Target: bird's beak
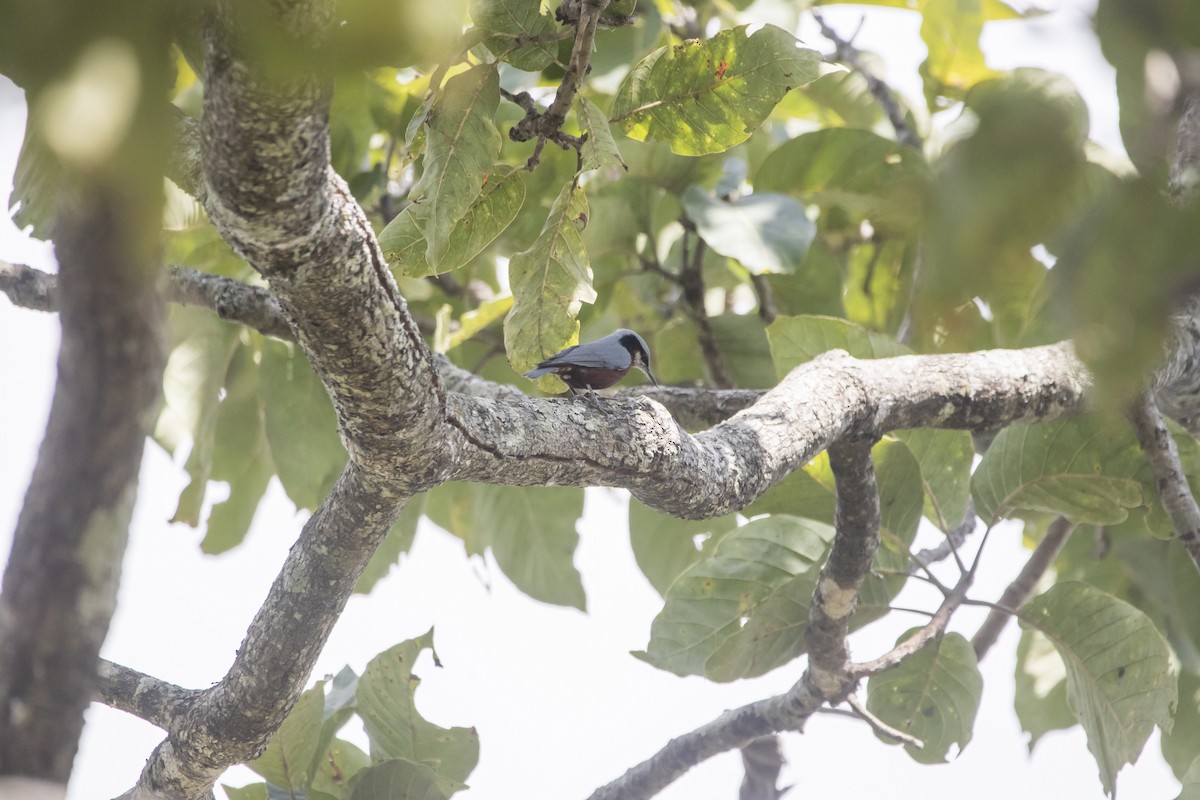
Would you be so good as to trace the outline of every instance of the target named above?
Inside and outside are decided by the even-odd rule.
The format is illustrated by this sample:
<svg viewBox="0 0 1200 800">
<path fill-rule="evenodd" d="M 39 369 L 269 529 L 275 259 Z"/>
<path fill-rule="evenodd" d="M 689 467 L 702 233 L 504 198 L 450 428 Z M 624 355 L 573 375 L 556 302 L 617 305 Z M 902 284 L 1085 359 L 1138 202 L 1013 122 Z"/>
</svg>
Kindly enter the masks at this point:
<svg viewBox="0 0 1200 800">
<path fill-rule="evenodd" d="M 644 364 L 639 364 L 638 367 L 652 382 L 657 388 L 662 388 L 658 382 L 650 371 L 649 367 Z"/>
</svg>

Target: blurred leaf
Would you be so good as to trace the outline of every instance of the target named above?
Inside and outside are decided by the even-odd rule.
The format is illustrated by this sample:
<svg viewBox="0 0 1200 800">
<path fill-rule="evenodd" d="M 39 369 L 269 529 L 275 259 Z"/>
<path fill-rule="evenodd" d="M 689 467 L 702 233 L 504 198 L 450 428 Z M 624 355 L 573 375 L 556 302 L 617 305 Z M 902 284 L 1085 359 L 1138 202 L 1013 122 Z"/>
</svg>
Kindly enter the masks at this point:
<svg viewBox="0 0 1200 800">
<path fill-rule="evenodd" d="M 400 555 L 409 551 L 414 541 L 419 521 L 425 509 L 428 494 L 420 494 L 409 499 L 405 504 L 398 518 L 393 524 L 384 540 L 375 551 L 355 586 L 354 592 L 358 594 L 369 594 L 377 583 L 389 573 L 392 567 L 398 563 Z"/>
<path fill-rule="evenodd" d="M 64 168 L 47 145 L 38 125 L 27 124 L 24 139 L 13 177 L 13 188 L 9 200 L 9 208 L 20 205 L 12 215 L 13 223 L 19 228 L 31 227 L 32 236 L 41 239 L 51 239 L 54 234 L 52 224 L 58 204 L 61 186 L 64 179 Z"/>
<path fill-rule="evenodd" d="M 555 488 L 477 485 L 473 487 L 475 523 L 478 532 L 490 545 L 499 567 L 522 592 L 540 601 L 585 610 L 586 601 L 581 578 L 572 561 L 579 538 L 574 525 L 583 512 L 583 489 L 559 487 Z"/>
<path fill-rule="evenodd" d="M 672 582 L 687 568 L 711 554 L 725 535 L 736 528 L 737 523 L 733 514 L 701 521 L 684 520 L 661 514 L 631 498 L 628 522 L 631 547 L 639 567 L 650 583 L 660 595 L 665 595 Z"/>
<path fill-rule="evenodd" d="M 867 708 L 884 722 L 921 740 L 925 746 L 920 750 L 905 744 L 905 749 L 916 762 L 929 764 L 945 762 L 951 746 L 956 745 L 960 751 L 970 742 L 983 686 L 974 651 L 968 641 L 958 633 L 948 633 L 931 641 L 915 654 L 896 667 L 870 678 L 868 686 Z M 897 639 L 898 645 L 920 629 L 912 629 Z"/>
<path fill-rule="evenodd" d="M 758 128 L 786 92 L 817 77 L 818 53 L 798 47 L 794 37 L 773 25 L 766 25 L 747 38 L 745 26 L 720 32 L 707 41 L 689 40 L 678 45 L 661 48 L 640 61 L 624 80 L 613 103 L 612 121 L 621 123 L 629 137 L 640 140 L 655 139 L 667 142 L 673 152 L 684 155 L 699 155 L 721 152 L 747 139 Z"/>
<path fill-rule="evenodd" d="M 1200 800 L 1200 755 L 1192 763 L 1190 767 L 1181 779 L 1182 786 L 1181 791 L 1176 800 Z"/>
<path fill-rule="evenodd" d="M 772 388 L 776 383 L 774 367 L 763 321 L 758 315 L 722 314 L 709 319 L 718 348 L 727 361 L 736 385 L 742 388 Z"/>
<path fill-rule="evenodd" d="M 588 170 L 619 166 L 623 169 L 627 169 L 610 130 L 607 117 L 597 105 L 582 95 L 579 95 L 576 108 L 580 127 L 587 137 L 582 146 L 582 170 Z"/>
<path fill-rule="evenodd" d="M 505 344 L 509 360 L 517 373 L 523 373 L 540 361 L 577 342 L 578 323 L 575 319 L 582 303 L 593 303 L 596 298 L 588 257 L 580 235 L 580 228 L 587 224 L 588 206 L 584 192 L 571 183 L 562 188 L 536 241 L 527 249 L 513 256 L 509 264 L 509 276 L 514 304 L 505 321 Z M 555 377 L 547 376 L 539 380 L 538 387 L 548 390 L 560 385 Z"/>
<path fill-rule="evenodd" d="M 258 348 L 244 345 L 238 348 L 226 374 L 224 396 L 219 404 L 210 479 L 228 483 L 230 493 L 227 499 L 214 505 L 207 520 L 205 536 L 201 544 L 202 551 L 211 554 L 226 552 L 244 540 L 260 502 L 275 471 L 266 434 L 259 365 L 254 363 L 260 352 Z"/>
<path fill-rule="evenodd" d="M 1031 752 L 1042 736 L 1049 732 L 1074 727 L 1078 721 L 1068 702 L 1065 666 L 1049 639 L 1033 629 L 1023 629 L 1017 646 L 1014 700 L 1015 710 L 1022 729 L 1031 736 L 1027 746 Z"/>
<path fill-rule="evenodd" d="M 500 97 L 497 71 L 494 66 L 478 65 L 450 78 L 425 121 L 426 141 L 422 175 L 410 192 L 416 206 L 412 214 L 427 243 L 426 260 L 436 270 L 452 247 L 452 234 L 478 198 L 498 156 L 502 140 L 494 120 Z"/>
<path fill-rule="evenodd" d="M 846 128 L 832 128 L 799 135 L 784 142 L 769 155 L 753 177 L 756 191 L 783 192 L 825 208 L 840 207 L 855 220 L 868 218 L 877 230 L 894 232 L 911 230 L 918 217 L 930 175 L 928 166 L 920 152 L 865 130 Z"/>
<path fill-rule="evenodd" d="M 753 274 L 793 272 L 802 261 L 815 233 L 816 226 L 808 218 L 802 205 L 786 195 L 763 193 L 727 200 L 712 197 L 698 186 L 692 186 L 683 195 L 684 210 L 696 226 L 701 238 L 716 252 L 737 260 Z"/>
<path fill-rule="evenodd" d="M 810 315 L 840 316 L 844 314 L 842 273 L 840 265 L 818 238 L 809 249 L 804 262 L 794 275 L 770 275 L 764 276 L 770 287 L 774 306 L 777 314 L 785 316 Z"/>
<path fill-rule="evenodd" d="M 895 436 L 906 444 L 920 464 L 921 478 L 927 499 L 926 514 L 943 532 L 950 532 L 963 522 L 970 493 L 971 470 L 975 453 L 970 432 L 932 429 L 911 429 L 895 432 Z"/>
<path fill-rule="evenodd" d="M 319 761 L 311 786 L 313 792 L 323 792 L 336 798 L 349 797 L 353 777 L 369 767 L 371 762 L 367 753 L 353 743 L 340 739 L 334 739 L 328 746 Z"/>
<path fill-rule="evenodd" d="M 330 48 L 343 72 L 352 74 L 363 67 L 382 66 L 401 67 L 438 62 L 451 56 L 461 44 L 461 20 L 465 12 L 465 2 L 455 0 L 339 0 L 336 11 L 338 24 L 331 27 Z M 293 52 L 288 58 L 297 58 Z"/>
<path fill-rule="evenodd" d="M 327 393 L 305 357 L 295 345 L 267 338 L 263 342 L 260 380 L 265 413 L 266 433 L 271 450 L 271 457 L 284 490 L 298 508 L 315 509 L 329 492 L 348 459 L 337 432 L 337 420 Z"/>
<path fill-rule="evenodd" d="M 302 694 L 279 728 L 272 736 L 264 753 L 247 765 L 273 785 L 296 793 L 306 789 L 316 767 L 324 701 L 324 681 L 318 681 L 316 685 Z"/>
<path fill-rule="evenodd" d="M 241 787 L 234 787 L 223 784 L 221 785 L 222 789 L 226 794 L 230 800 L 268 800 L 267 783 L 256 783 Z"/>
<path fill-rule="evenodd" d="M 439 776 L 432 765 L 416 762 L 402 758 L 393 758 L 360 771 L 349 800 L 443 800 L 462 787 Z"/>
<path fill-rule="evenodd" d="M 668 589 L 664 608 L 653 621 L 648 649 L 634 654 L 654 666 L 681 675 L 707 675 L 714 680 L 730 680 L 751 675 L 759 675 L 796 657 L 804 650 L 802 631 L 822 560 L 834 532 L 831 526 L 786 515 L 776 515 L 746 523 L 720 541 L 714 553 L 686 570 Z M 756 628 L 765 623 L 778 628 L 790 624 L 792 636 L 772 636 L 770 650 L 754 645 Z M 723 649 L 719 662 L 709 663 Z"/>
<path fill-rule="evenodd" d="M 986 66 L 979 42 L 985 17 L 982 0 L 923 0 L 921 8 L 922 14 L 921 37 L 928 50 L 927 59 L 920 65 L 928 105 L 931 110 L 939 108 L 938 98 L 961 99 L 965 91 L 977 83 L 996 74 Z"/>
<path fill-rule="evenodd" d="M 1200 759 L 1200 676 L 1183 670 L 1178 677 L 1178 708 L 1174 715 L 1171 730 L 1161 735 L 1161 749 L 1163 757 L 1178 779 L 1184 780 L 1187 773 L 1192 773 L 1190 780 L 1196 791 L 1200 792 L 1200 771 L 1195 768 Z"/>
<path fill-rule="evenodd" d="M 1145 377 L 1162 358 L 1162 342 L 1180 298 L 1193 292 L 1200 282 L 1194 255 L 1200 250 L 1200 214 L 1195 207 L 1181 209 L 1171 204 L 1158 185 L 1144 179 L 1125 182 L 1100 200 L 1072 232 L 1052 276 L 1060 286 L 1056 306 L 1074 323 L 1072 336 L 1080 355 L 1098 378 L 1097 398 L 1121 405 L 1142 387 Z"/>
<path fill-rule="evenodd" d="M 455 348 L 484 330 L 493 323 L 501 319 L 510 311 L 513 304 L 513 299 L 511 295 L 487 300 L 475 309 L 466 312 L 460 317 L 458 330 L 454 331 L 449 338 L 449 349 Z"/>
<path fill-rule="evenodd" d="M 856 71 L 826 66 L 827 72 L 809 83 L 786 95 L 776 107 L 773 113 L 774 118 L 811 120 L 824 128 L 844 126 L 869 130 L 885 118 L 878 102 L 870 92 L 865 78 Z"/>
<path fill-rule="evenodd" d="M 371 660 L 358 682 L 356 694 L 358 709 L 368 736 L 372 760 L 376 762 L 403 759 L 428 768 L 433 774 L 430 778 L 444 796 L 448 796 L 459 789 L 479 761 L 479 738 L 474 728 L 442 728 L 422 718 L 415 708 L 414 697 L 421 680 L 411 672 L 421 651 L 430 649 L 436 665 L 440 664 L 433 649 L 433 630 L 423 635 L 397 645 L 381 653 Z M 368 777 L 364 774 L 358 786 Z"/>
<path fill-rule="evenodd" d="M 997 435 L 972 476 L 972 491 L 978 515 L 990 526 L 1017 511 L 1028 510 L 1060 514 L 1077 523 L 1102 525 L 1123 522 L 1130 508 L 1144 506 L 1151 500 L 1138 477 L 1147 465 L 1128 424 L 1121 419 L 1107 420 L 1094 413 L 1045 423 L 1011 426 Z"/>
<path fill-rule="evenodd" d="M 521 209 L 525 198 L 525 184 L 519 172 L 512 167 L 497 167 L 485 181 L 481 191 L 461 218 L 454 226 L 453 233 L 439 262 L 434 266 L 427 259 L 427 244 L 418 222 L 423 212 L 418 205 L 410 205 L 390 222 L 379 235 L 379 242 L 390 265 L 401 275 L 417 278 L 456 270 L 473 259 L 510 225 Z"/>
<path fill-rule="evenodd" d="M 1123 765 L 1136 761 L 1155 725 L 1169 731 L 1176 700 L 1176 679 L 1170 668 L 1170 652 L 1160 633 L 1142 612 L 1114 597 L 1080 582 L 1061 582 L 1028 603 L 1018 615 L 1022 625 L 1035 627 L 1052 642 L 1066 665 L 1068 699 L 1088 737 L 1088 746 L 1096 759 L 1106 793 L 1114 795 L 1116 775 Z"/>
<path fill-rule="evenodd" d="M 483 35 L 483 43 L 495 56 L 519 69 L 534 72 L 541 70 L 557 58 L 558 42 L 549 38 L 559 30 L 558 24 L 549 16 L 542 13 L 540 0 L 476 0 L 472 3 L 471 16 Z"/>
</svg>

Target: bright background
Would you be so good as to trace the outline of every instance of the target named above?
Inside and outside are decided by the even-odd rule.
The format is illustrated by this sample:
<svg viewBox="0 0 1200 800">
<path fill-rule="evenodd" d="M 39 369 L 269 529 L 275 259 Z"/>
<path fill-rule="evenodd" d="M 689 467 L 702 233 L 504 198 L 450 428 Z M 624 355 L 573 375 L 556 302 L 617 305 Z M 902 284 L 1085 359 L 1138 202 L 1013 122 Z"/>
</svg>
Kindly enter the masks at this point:
<svg viewBox="0 0 1200 800">
<path fill-rule="evenodd" d="M 471 777 L 468 798 L 582 798 L 658 750 L 666 741 L 742 704 L 786 690 L 800 675 L 802 661 L 759 679 L 721 685 L 659 672 L 627 654 L 644 646 L 661 601 L 635 566 L 627 539 L 627 493 L 616 490 L 588 490 L 577 560 L 588 596 L 588 613 L 540 604 L 517 592 L 489 559 L 466 559 L 460 541 L 425 521 L 412 551 L 370 597 L 353 597 L 317 664 L 314 679 L 349 665 L 359 672 L 378 651 L 435 627 L 441 670 L 425 655 L 418 664 L 420 711 L 438 725 L 476 726 L 481 736 L 481 762 Z M 118 608 L 103 656 L 185 687 L 202 688 L 220 679 L 304 521 L 276 484 L 268 491 L 245 545 L 223 556 L 205 556 L 198 550 L 202 532 L 168 522 L 186 480 L 181 463 L 148 443 Z M 1082 730 L 1048 734 L 1030 756 L 1011 707 L 1016 627 L 1011 624 L 982 665 L 986 688 L 971 745 L 948 766 L 916 766 L 900 748 L 883 745 L 860 721 L 817 714 L 802 735 L 784 736 L 786 766 L 781 785 L 798 784 L 793 796 L 879 797 L 919 790 L 924 797 L 1021 798 L 1103 797 Z M 48 415 L 60 332 L 55 316 L 16 308 L 4 298 L 0 304 L 0 554 L 6 554 Z M 1102 58 L 1087 19 L 1095 0 L 1063 0 L 1037 20 L 988 24 L 982 42 L 990 67 L 1039 66 L 1065 73 L 1081 91 L 1092 113 L 1092 139 L 1120 152 L 1113 71 Z M 68 797 L 75 800 L 114 796 L 131 787 L 162 732 L 127 714 L 92 705 Z M 872 7 L 855 43 L 885 56 L 888 81 L 909 98 L 921 97 L 917 66 L 924 57 L 915 14 Z M 995 600 L 1026 558 L 1018 529 L 1002 527 L 994 531 L 972 596 Z M 731 800 L 743 774 L 739 755 L 732 752 L 695 769 L 659 797 Z M 23 95 L 0 77 L 0 200 L 7 201 L 25 119 Z M 1120 773 L 1121 797 L 1174 798 L 1180 787 L 1159 757 L 1156 733 L 1140 763 Z M 54 270 L 52 247 L 27 238 L 0 214 L 0 259 Z M 865 660 L 889 648 L 899 633 L 922 618 L 897 614 L 853 636 L 854 657 Z M 847 37 L 858 26 L 863 9 L 827 8 L 824 16 Z M 979 609 L 962 609 L 951 626 L 970 637 L 983 618 Z M 932 609 L 938 600 L 915 586 L 895 602 Z M 800 38 L 820 50 L 829 48 L 808 20 Z M 256 778 L 240 767 L 225 777 L 234 786 Z M 935 544 L 941 534 L 924 529 L 917 546 Z M 349 726 L 342 736 L 361 737 Z"/>
</svg>

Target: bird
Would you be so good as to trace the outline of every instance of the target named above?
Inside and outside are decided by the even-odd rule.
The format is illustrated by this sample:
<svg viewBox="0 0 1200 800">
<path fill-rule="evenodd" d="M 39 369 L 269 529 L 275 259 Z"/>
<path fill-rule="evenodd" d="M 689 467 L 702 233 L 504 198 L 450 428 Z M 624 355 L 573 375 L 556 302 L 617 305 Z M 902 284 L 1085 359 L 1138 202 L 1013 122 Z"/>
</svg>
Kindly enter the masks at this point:
<svg viewBox="0 0 1200 800">
<path fill-rule="evenodd" d="M 594 391 L 612 386 L 624 377 L 633 366 L 640 370 L 658 387 L 659 384 L 651 372 L 649 347 L 641 336 L 629 329 L 621 329 L 593 342 L 569 347 L 537 364 L 535 368 L 525 373 L 524 377 L 532 379 L 548 374 L 554 374 L 564 382 L 574 396 L 578 390 L 585 390 L 594 397 Z"/>
</svg>

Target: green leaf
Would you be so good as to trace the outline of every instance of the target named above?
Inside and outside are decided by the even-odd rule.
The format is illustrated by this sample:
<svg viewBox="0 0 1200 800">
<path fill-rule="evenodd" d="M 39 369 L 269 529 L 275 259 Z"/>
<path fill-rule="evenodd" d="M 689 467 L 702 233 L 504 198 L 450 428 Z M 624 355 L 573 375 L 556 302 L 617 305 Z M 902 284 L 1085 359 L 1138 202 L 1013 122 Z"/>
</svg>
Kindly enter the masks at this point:
<svg viewBox="0 0 1200 800">
<path fill-rule="evenodd" d="M 561 190 L 538 237 L 529 248 L 513 256 L 509 264 L 509 276 L 513 297 L 513 307 L 505 320 L 505 344 L 509 360 L 516 372 L 523 373 L 540 361 L 577 342 L 578 326 L 576 318 L 582 303 L 593 303 L 596 298 L 589 261 L 580 234 L 580 228 L 586 225 L 588 208 L 583 190 L 570 183 Z M 539 387 L 550 390 L 559 383 L 548 376 L 539 380 Z"/>
<path fill-rule="evenodd" d="M 367 753 L 353 743 L 340 739 L 335 739 L 328 745 L 319 761 L 311 786 L 312 792 L 322 792 L 336 798 L 342 798 L 350 795 L 352 782 L 357 773 L 370 767 L 371 761 Z"/>
<path fill-rule="evenodd" d="M 766 330 L 778 374 L 781 379 L 794 368 L 830 350 L 839 349 L 845 350 L 854 358 L 883 358 L 909 354 L 909 350 L 889 336 L 866 330 L 844 320 L 829 317 L 809 316 L 784 317 L 780 315 Z"/>
<path fill-rule="evenodd" d="M 191 481 L 183 491 L 172 521 L 185 522 L 193 527 L 199 524 L 201 511 L 212 467 L 220 394 L 230 363 L 239 344 L 237 327 L 221 320 L 205 309 L 173 307 L 168 321 L 173 345 L 163 376 L 164 403 L 156 425 L 155 437 L 168 451 L 173 452 L 190 438 L 192 445 L 186 467 Z"/>
<path fill-rule="evenodd" d="M 577 101 L 577 113 L 581 130 L 586 133 L 587 137 L 582 146 L 582 170 L 588 170 L 619 166 L 624 170 L 628 169 L 621 157 L 619 150 L 610 130 L 607 116 L 595 103 L 580 94 Z"/>
<path fill-rule="evenodd" d="M 415 708 L 414 697 L 421 680 L 411 672 L 421 650 L 429 649 L 434 654 L 434 663 L 438 664 L 431 630 L 420 637 L 399 644 L 381 653 L 371 660 L 358 682 L 356 696 L 358 709 L 368 736 L 372 760 L 377 762 L 403 758 L 432 770 L 434 783 L 447 796 L 460 788 L 477 763 L 479 755 L 479 738 L 474 728 L 442 728 L 423 719 Z"/>
<path fill-rule="evenodd" d="M 461 345 L 503 317 L 512 309 L 513 299 L 511 295 L 487 300 L 474 309 L 463 313 L 459 320 L 459 328 L 450 334 L 448 344 L 448 351 Z"/>
<path fill-rule="evenodd" d="M 834 534 L 831 526 L 782 514 L 749 522 L 724 538 L 712 556 L 690 567 L 669 587 L 664 607 L 653 622 L 647 651 L 634 654 L 656 667 L 681 675 L 705 675 L 718 681 L 759 674 L 788 661 L 803 651 L 803 627 L 822 558 Z M 759 626 L 791 626 L 794 636 L 772 636 L 770 649 L 755 646 Z M 719 650 L 724 650 L 716 664 L 709 661 Z"/>
<path fill-rule="evenodd" d="M 1178 795 L 1176 800 L 1200 800 L 1200 755 L 1192 763 L 1190 767 L 1181 779 L 1182 786 L 1180 795 Z"/>
<path fill-rule="evenodd" d="M 667 142 L 673 152 L 683 155 L 699 155 L 721 152 L 747 139 L 760 126 L 787 91 L 817 78 L 819 55 L 814 51 L 798 48 L 795 38 L 776 26 L 766 25 L 747 38 L 745 26 L 723 31 L 704 41 L 692 40 L 670 47 L 663 47 L 641 60 L 623 81 L 612 106 L 613 121 L 621 123 L 629 137 L 639 140 L 655 139 Z"/>
<path fill-rule="evenodd" d="M 958 633 L 949 633 L 933 640 L 898 666 L 871 678 L 868 685 L 867 708 L 884 722 L 921 740 L 925 746 L 920 749 L 905 744 L 905 749 L 915 761 L 929 764 L 945 762 L 951 746 L 957 745 L 960 752 L 970 741 L 983 686 L 974 651 L 968 641 Z M 912 629 L 897 640 L 898 644 L 920 629 Z"/>
<path fill-rule="evenodd" d="M 658 513 L 635 499 L 630 499 L 628 522 L 631 546 L 638 565 L 656 591 L 665 596 L 672 582 L 687 568 L 711 554 L 722 539 L 736 527 L 736 517 L 730 515 L 699 521 L 679 519 Z"/>
<path fill-rule="evenodd" d="M 558 31 L 558 26 L 553 19 L 542 13 L 540 0 L 477 0 L 472 5 L 471 14 L 476 26 L 483 34 L 483 43 L 495 56 L 519 69 L 534 72 L 540 71 L 557 58 L 558 43 L 548 38 Z M 522 44 L 542 37 L 548 40 Z"/>
<path fill-rule="evenodd" d="M 485 180 L 484 185 L 462 217 L 455 225 L 439 261 L 435 263 L 427 260 L 427 242 L 420 228 L 425 211 L 420 205 L 410 205 L 390 222 L 379 235 L 379 242 L 389 263 L 398 275 L 416 278 L 453 271 L 471 261 L 500 235 L 513 221 L 523 205 L 525 197 L 525 184 L 519 170 L 502 166 L 496 168 Z"/>
<path fill-rule="evenodd" d="M 865 130 L 849 128 L 830 128 L 800 135 L 781 144 L 763 162 L 754 175 L 755 190 L 762 192 L 783 192 L 826 209 L 833 207 L 843 209 L 853 222 L 867 217 L 877 230 L 902 232 L 910 230 L 917 221 L 923 195 L 930 177 L 929 168 L 920 152 Z"/>
<path fill-rule="evenodd" d="M 259 365 L 255 361 L 260 353 L 259 347 L 241 346 L 235 353 L 225 378 L 225 394 L 219 405 L 210 479 L 227 482 L 230 492 L 228 498 L 213 507 L 207 520 L 205 536 L 201 544 L 203 552 L 211 554 L 225 552 L 241 543 L 247 534 L 255 513 L 275 471 L 266 434 Z"/>
<path fill-rule="evenodd" d="M 452 234 L 480 195 L 483 185 L 481 179 L 490 174 L 503 141 L 494 121 L 500 97 L 497 70 L 492 65 L 478 65 L 454 76 L 447 81 L 442 94 L 425 120 L 426 142 L 422 175 L 410 192 L 417 207 L 411 212 L 427 243 L 426 260 L 436 270 L 451 248 Z"/>
<path fill-rule="evenodd" d="M 369 594 L 377 583 L 389 573 L 392 567 L 398 563 L 400 555 L 409 551 L 415 538 L 418 523 L 425 509 L 427 494 L 422 494 L 407 500 L 398 518 L 393 524 L 384 540 L 375 551 L 355 586 L 354 592 L 358 594 Z"/>
<path fill-rule="evenodd" d="M 717 346 L 725 358 L 736 385 L 742 388 L 772 388 L 777 382 L 772 358 L 762 318 L 755 314 L 723 314 L 709 318 Z"/>
<path fill-rule="evenodd" d="M 731 200 L 716 199 L 699 186 L 692 186 L 683 195 L 683 204 L 687 215 L 696 226 L 701 238 L 716 252 L 740 262 L 751 274 L 790 273 L 802 262 L 815 234 L 816 226 L 806 215 L 804 207 L 794 199 L 782 194 L 758 193 Z"/>
<path fill-rule="evenodd" d="M 263 755 L 246 765 L 273 785 L 293 792 L 306 790 L 316 766 L 325 697 L 324 692 L 324 681 L 319 681 L 314 687 L 303 693 L 278 730 L 273 734 Z"/>
<path fill-rule="evenodd" d="M 1184 779 L 1185 773 L 1195 770 L 1196 763 L 1200 756 L 1200 677 L 1193 673 L 1181 671 L 1178 681 L 1179 708 L 1174 715 L 1171 730 L 1162 734 L 1160 743 L 1163 757 L 1171 768 L 1177 778 Z M 1200 775 L 1195 775 L 1192 780 L 1200 791 Z"/>
<path fill-rule="evenodd" d="M 923 0 L 920 35 L 928 50 L 928 57 L 920 66 L 928 104 L 931 110 L 938 108 L 937 98 L 961 99 L 964 92 L 973 85 L 995 74 L 986 64 L 978 42 L 985 17 L 981 0 Z"/>
<path fill-rule="evenodd" d="M 1069 581 L 1059 583 L 1027 604 L 1018 615 L 1022 625 L 1035 627 L 1052 642 L 1066 666 L 1068 699 L 1088 737 L 1088 746 L 1096 759 L 1104 789 L 1114 795 L 1117 771 L 1138 758 L 1155 724 L 1169 731 L 1176 702 L 1176 680 L 1171 671 L 1169 648 L 1150 619 L 1134 607 L 1086 584 Z"/>
<path fill-rule="evenodd" d="M 1045 636 L 1032 629 L 1023 629 L 1018 643 L 1015 676 L 1014 706 L 1021 728 L 1031 736 L 1028 745 L 1031 752 L 1042 736 L 1049 732 L 1073 727 L 1078 722 L 1068 703 L 1065 668 L 1053 645 Z"/>
<path fill-rule="evenodd" d="M 431 766 L 401 758 L 393 758 L 359 772 L 349 800 L 444 800 L 461 787 L 444 781 Z"/>
<path fill-rule="evenodd" d="M 241 787 L 233 787 L 228 785 L 222 784 L 222 788 L 230 800 L 268 800 L 268 791 L 266 783 L 256 783 Z"/>
<path fill-rule="evenodd" d="M 977 512 L 988 526 L 1017 511 L 1036 511 L 1060 514 L 1079 524 L 1109 525 L 1125 521 L 1130 508 L 1146 505 L 1150 498 L 1138 476 L 1145 468 L 1145 460 L 1127 423 L 1119 419 L 1105 420 L 1098 415 L 1090 414 L 1046 423 L 1010 426 L 995 438 L 972 477 L 972 492 Z"/>
<path fill-rule="evenodd" d="M 920 464 L 921 478 L 926 495 L 925 513 L 943 532 L 950 532 L 963 522 L 970 493 L 972 465 L 975 453 L 971 434 L 965 431 L 926 429 L 896 431 L 895 436 L 906 444 Z"/>
<path fill-rule="evenodd" d="M 480 485 L 474 488 L 474 512 L 477 531 L 490 545 L 499 567 L 520 590 L 536 600 L 585 610 L 586 601 L 581 578 L 572 561 L 579 539 L 575 526 L 583 511 L 583 490 L 575 488 L 512 487 Z"/>
<path fill-rule="evenodd" d="M 289 498 L 300 508 L 315 509 L 328 493 L 347 461 L 347 456 L 338 436 L 336 417 L 327 393 L 302 352 L 295 345 L 264 338 L 260 379 L 265 413 L 266 433 L 280 481 Z"/>
</svg>

